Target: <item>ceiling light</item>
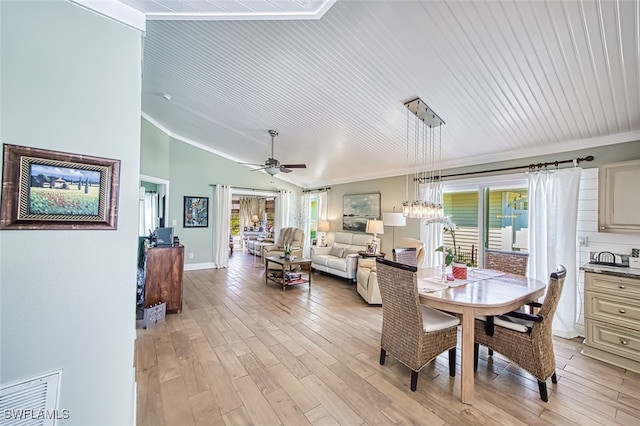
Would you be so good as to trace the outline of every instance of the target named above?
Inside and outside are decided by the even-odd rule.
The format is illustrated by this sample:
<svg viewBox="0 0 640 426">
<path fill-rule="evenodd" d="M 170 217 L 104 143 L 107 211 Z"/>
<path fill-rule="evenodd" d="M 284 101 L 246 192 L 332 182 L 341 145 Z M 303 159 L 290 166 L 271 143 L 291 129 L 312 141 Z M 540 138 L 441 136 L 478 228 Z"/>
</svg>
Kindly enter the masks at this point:
<svg viewBox="0 0 640 426">
<path fill-rule="evenodd" d="M 280 167 L 276 165 L 271 165 L 265 168 L 266 173 L 271 174 L 269 175 L 274 176 L 280 172 Z"/>
<path fill-rule="evenodd" d="M 168 101 L 171 101 L 172 98 L 171 95 L 167 94 L 168 93 L 164 93 L 160 96 L 164 99 Z"/>
<path fill-rule="evenodd" d="M 407 165 L 409 161 L 410 142 L 413 142 L 416 167 L 414 175 L 414 192 L 413 201 L 409 201 L 408 186 L 408 174 L 406 178 L 405 200 L 403 204 L 403 217 L 427 219 L 427 222 L 436 222 L 444 219 L 444 215 L 442 203 L 441 169 L 436 170 L 436 156 L 438 156 L 438 166 L 441 167 L 442 142 L 441 129 L 444 121 L 419 98 L 417 98 L 404 104 L 407 109 Z"/>
</svg>

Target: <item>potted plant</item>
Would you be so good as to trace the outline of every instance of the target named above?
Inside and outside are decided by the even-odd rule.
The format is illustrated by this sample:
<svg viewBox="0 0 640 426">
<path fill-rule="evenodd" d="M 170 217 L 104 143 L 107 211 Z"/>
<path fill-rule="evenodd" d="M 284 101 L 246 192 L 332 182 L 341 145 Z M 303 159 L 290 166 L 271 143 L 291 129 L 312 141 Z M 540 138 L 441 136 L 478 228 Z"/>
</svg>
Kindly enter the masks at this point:
<svg viewBox="0 0 640 426">
<path fill-rule="evenodd" d="M 454 278 L 459 279 L 467 279 L 467 264 L 459 261 L 455 236 L 456 226 L 455 222 L 448 222 L 443 229 L 444 233 L 448 232 L 451 234 L 453 243 L 453 248 L 448 248 L 443 245 L 434 250 L 444 254 L 444 262 L 443 269 L 447 266 L 451 265 Z"/>
<path fill-rule="evenodd" d="M 284 258 L 287 260 L 289 260 L 291 256 L 291 246 L 290 244 L 286 244 L 284 247 Z"/>
</svg>

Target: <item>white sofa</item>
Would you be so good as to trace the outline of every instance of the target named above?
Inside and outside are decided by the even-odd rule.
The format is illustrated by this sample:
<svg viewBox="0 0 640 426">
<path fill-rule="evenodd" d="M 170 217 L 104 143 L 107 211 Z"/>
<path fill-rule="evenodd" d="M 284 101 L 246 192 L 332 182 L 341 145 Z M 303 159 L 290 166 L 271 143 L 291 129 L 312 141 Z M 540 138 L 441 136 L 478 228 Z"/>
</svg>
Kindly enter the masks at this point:
<svg viewBox="0 0 640 426">
<path fill-rule="evenodd" d="M 373 236 L 368 234 L 357 234 L 345 232 L 336 232 L 333 244 L 328 247 L 313 247 L 311 253 L 312 262 L 311 267 L 316 270 L 332 274 L 355 281 L 359 255 L 358 252 L 366 250 L 366 245 L 373 242 Z"/>
</svg>

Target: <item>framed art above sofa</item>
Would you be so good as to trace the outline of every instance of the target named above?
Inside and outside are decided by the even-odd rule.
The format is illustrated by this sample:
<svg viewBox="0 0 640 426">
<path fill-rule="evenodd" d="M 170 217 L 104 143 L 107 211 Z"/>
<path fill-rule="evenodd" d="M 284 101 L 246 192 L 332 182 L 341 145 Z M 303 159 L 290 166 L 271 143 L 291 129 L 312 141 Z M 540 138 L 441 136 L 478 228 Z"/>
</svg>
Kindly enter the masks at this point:
<svg viewBox="0 0 640 426">
<path fill-rule="evenodd" d="M 381 193 L 367 193 L 365 194 L 352 194 L 343 196 L 343 230 L 350 231 L 365 232 L 367 220 L 375 219 L 379 220 L 381 216 L 380 212 L 381 198 Z"/>
</svg>

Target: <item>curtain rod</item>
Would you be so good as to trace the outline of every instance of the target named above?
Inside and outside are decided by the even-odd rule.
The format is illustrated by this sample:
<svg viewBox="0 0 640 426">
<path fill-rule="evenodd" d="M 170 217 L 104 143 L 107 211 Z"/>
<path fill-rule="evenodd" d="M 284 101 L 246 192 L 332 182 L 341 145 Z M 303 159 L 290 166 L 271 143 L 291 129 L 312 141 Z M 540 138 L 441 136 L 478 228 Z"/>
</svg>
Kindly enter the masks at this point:
<svg viewBox="0 0 640 426">
<path fill-rule="evenodd" d="M 437 180 L 445 178 L 480 174 L 525 169 L 532 171 L 536 169 L 540 170 L 549 166 L 554 166 L 556 167 L 561 164 L 573 163 L 576 167 L 580 162 L 587 161 L 593 161 L 595 157 L 590 155 L 583 158 L 540 163 L 534 163 L 526 165 L 479 171 L 467 172 L 445 175 L 439 176 L 441 177 L 434 176 L 433 180 Z M 432 180 L 432 178 L 414 178 L 413 181 L 423 182 L 427 182 Z"/>
<path fill-rule="evenodd" d="M 228 185 L 232 189 L 245 190 L 257 192 L 267 192 L 275 194 L 279 193 L 278 192 L 277 190 L 269 189 L 261 189 L 255 188 L 243 187 Z M 217 185 L 215 184 L 209 184 L 209 186 L 214 187 Z"/>
<path fill-rule="evenodd" d="M 304 193 L 316 192 L 320 192 L 327 191 L 331 189 L 330 187 L 323 187 L 325 188 L 310 189 L 301 191 Z"/>
</svg>

